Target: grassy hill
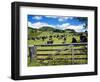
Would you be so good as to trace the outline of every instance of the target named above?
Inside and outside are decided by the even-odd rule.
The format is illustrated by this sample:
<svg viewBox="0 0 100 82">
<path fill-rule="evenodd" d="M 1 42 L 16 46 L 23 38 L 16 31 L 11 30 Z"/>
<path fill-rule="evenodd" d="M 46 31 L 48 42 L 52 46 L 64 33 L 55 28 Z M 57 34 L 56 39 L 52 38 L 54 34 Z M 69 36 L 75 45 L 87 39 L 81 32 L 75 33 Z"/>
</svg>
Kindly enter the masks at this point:
<svg viewBox="0 0 100 82">
<path fill-rule="evenodd" d="M 61 33 L 75 33 L 75 30 L 71 29 L 67 29 L 63 30 L 54 28 L 53 27 L 46 26 L 39 28 L 39 29 L 28 27 L 28 36 L 37 36 L 41 33 L 44 32 L 48 32 Z"/>
<path fill-rule="evenodd" d="M 45 26 L 40 28 L 37 30 L 44 31 L 53 31 L 55 29 L 53 27 Z"/>
</svg>

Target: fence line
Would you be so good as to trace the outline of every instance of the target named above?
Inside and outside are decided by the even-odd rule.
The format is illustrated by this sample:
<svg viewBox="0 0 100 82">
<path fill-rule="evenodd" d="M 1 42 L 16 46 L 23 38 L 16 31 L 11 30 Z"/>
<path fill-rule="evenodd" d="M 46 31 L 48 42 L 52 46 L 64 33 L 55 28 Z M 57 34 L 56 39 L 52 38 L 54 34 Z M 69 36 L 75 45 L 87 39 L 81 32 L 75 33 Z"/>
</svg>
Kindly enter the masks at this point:
<svg viewBox="0 0 100 82">
<path fill-rule="evenodd" d="M 75 55 L 87 55 L 87 47 L 84 48 L 75 49 L 74 46 L 82 46 L 83 45 L 83 46 L 86 46 L 87 45 L 87 43 L 68 43 L 68 44 L 43 44 L 43 45 L 31 45 L 29 46 L 29 57 L 30 57 L 30 62 L 32 62 L 32 59 L 37 58 L 37 60 L 62 60 L 63 59 L 63 60 L 72 60 L 72 64 L 74 64 L 74 61 L 80 59 L 80 60 L 85 59 L 86 60 L 87 58 L 75 58 Z M 48 47 L 49 46 L 49 47 L 52 47 L 52 46 L 70 46 L 71 48 L 69 49 L 68 48 L 65 48 L 65 49 L 35 49 L 40 46 L 40 47 Z M 37 52 L 42 51 L 42 52 L 45 52 L 45 51 L 56 51 L 59 52 L 59 51 L 66 51 L 66 50 L 70 50 L 71 51 L 71 53 L 61 54 L 61 53 L 55 53 L 55 54 L 50 53 L 50 54 L 43 54 L 43 53 L 38 54 Z M 57 56 L 57 55 L 71 55 L 71 58 L 55 58 L 55 56 Z M 37 58 L 37 56 L 49 56 L 50 58 Z M 81 52 L 81 53 L 75 53 L 76 50 L 86 50 L 84 52 Z M 35 53 L 34 53 L 34 50 L 35 50 Z M 33 55 L 35 55 L 33 56 Z M 52 57 L 52 58 L 51 58 Z"/>
<path fill-rule="evenodd" d="M 83 43 L 73 43 L 61 44 L 48 44 L 36 45 L 29 45 L 29 47 L 36 46 L 45 46 L 43 47 L 50 46 L 65 46 L 72 45 L 76 46 L 83 45 L 87 45 L 87 43 L 85 42 Z"/>
</svg>

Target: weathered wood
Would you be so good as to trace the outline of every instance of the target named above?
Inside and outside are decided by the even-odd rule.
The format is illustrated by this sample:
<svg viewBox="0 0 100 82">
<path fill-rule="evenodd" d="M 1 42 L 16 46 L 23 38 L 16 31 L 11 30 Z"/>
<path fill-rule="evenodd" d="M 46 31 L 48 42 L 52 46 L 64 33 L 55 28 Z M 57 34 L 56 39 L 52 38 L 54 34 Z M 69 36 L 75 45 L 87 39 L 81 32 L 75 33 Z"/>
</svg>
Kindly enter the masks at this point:
<svg viewBox="0 0 100 82">
<path fill-rule="evenodd" d="M 37 51 L 56 51 L 61 50 L 63 49 L 37 49 Z M 78 49 L 72 48 L 75 50 L 88 50 L 86 48 L 82 48 Z M 66 51 L 70 49 L 65 49 L 62 51 Z"/>
<path fill-rule="evenodd" d="M 42 61 L 47 60 L 71 60 L 73 65 L 75 62 L 73 61 L 80 59 L 80 60 L 84 60 L 88 58 L 75 58 L 76 55 L 87 55 L 87 47 L 85 48 L 74 48 L 74 46 L 81 46 L 81 45 L 85 46 L 88 44 L 86 43 L 69 43 L 67 44 L 49 44 L 37 45 L 33 45 L 29 46 L 29 52 L 30 62 L 32 62 L 33 58 L 37 57 L 37 60 L 44 60 Z M 62 48 L 58 49 L 60 48 L 56 49 L 38 49 L 35 47 L 46 47 L 50 46 L 48 47 L 57 46 L 70 46 L 70 48 L 66 48 L 60 49 Z M 56 58 L 57 55 L 72 55 L 72 57 L 70 58 Z M 44 52 L 47 51 L 56 51 L 55 55 L 54 53 L 46 54 L 41 54 L 43 53 L 38 54 L 37 51 L 39 52 L 40 51 Z M 71 53 L 67 52 L 69 53 L 65 52 L 67 53 L 58 53 L 62 51 L 68 51 L 66 50 L 71 50 Z M 86 50 L 84 52 L 76 53 L 75 51 L 78 50 Z M 48 56 L 48 58 L 38 58 L 38 56 Z"/>
<path fill-rule="evenodd" d="M 73 45 L 71 46 L 72 58 L 72 64 L 74 64 L 74 52 Z"/>
<path fill-rule="evenodd" d="M 66 60 L 72 60 L 73 61 L 73 58 L 55 58 L 55 60 L 63 60 L 61 61 Z M 53 58 L 37 58 L 37 60 L 53 60 Z M 79 60 L 77 59 L 82 60 L 86 60 L 88 58 L 74 58 L 74 60 Z M 73 63 L 74 62 L 72 62 L 72 63 Z"/>
<path fill-rule="evenodd" d="M 32 62 L 33 58 L 35 58 L 37 53 L 36 46 L 31 46 L 33 47 L 29 47 L 29 52 L 30 62 Z"/>
<path fill-rule="evenodd" d="M 37 56 L 46 56 L 51 55 L 53 54 L 37 54 Z M 88 55 L 85 53 L 74 53 L 74 55 Z M 57 55 L 72 55 L 72 53 L 62 54 L 58 53 L 60 54 L 54 54 Z"/>
<path fill-rule="evenodd" d="M 87 43 L 83 42 L 85 43 L 73 43 L 61 44 L 49 44 L 37 45 L 34 46 L 41 46 L 44 47 L 42 46 L 47 47 L 50 46 L 48 47 L 52 46 L 50 47 L 55 46 L 65 46 L 72 45 L 76 46 L 83 45 L 87 45 Z M 31 47 L 35 45 L 33 45 L 28 46 Z"/>
<path fill-rule="evenodd" d="M 63 49 L 37 49 L 37 51 L 56 51 L 61 50 Z M 64 51 L 68 50 L 70 49 L 66 49 Z"/>
</svg>

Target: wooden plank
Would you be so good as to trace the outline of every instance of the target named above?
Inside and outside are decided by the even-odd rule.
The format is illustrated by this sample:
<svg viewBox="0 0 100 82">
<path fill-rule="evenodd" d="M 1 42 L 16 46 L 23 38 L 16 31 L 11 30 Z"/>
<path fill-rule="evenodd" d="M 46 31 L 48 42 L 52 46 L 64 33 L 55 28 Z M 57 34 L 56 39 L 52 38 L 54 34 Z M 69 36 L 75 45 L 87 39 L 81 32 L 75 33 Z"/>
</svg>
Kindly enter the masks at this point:
<svg viewBox="0 0 100 82">
<path fill-rule="evenodd" d="M 87 53 L 74 53 L 74 55 L 87 55 Z M 48 56 L 53 54 L 36 54 L 39 56 Z M 73 55 L 70 53 L 66 53 L 68 54 L 54 54 L 57 55 Z"/>
<path fill-rule="evenodd" d="M 70 49 L 68 49 L 37 49 L 37 51 L 60 51 L 58 50 L 66 51 Z M 75 49 L 73 48 L 75 50 L 88 50 L 85 48 Z"/>
<path fill-rule="evenodd" d="M 36 45 L 29 45 L 29 47 L 36 46 L 48 47 L 49 45 L 49 47 L 56 46 L 65 46 L 72 45 L 76 46 L 83 45 L 87 45 L 87 43 L 83 42 L 85 43 L 73 43 L 61 44 L 48 44 Z"/>
<path fill-rule="evenodd" d="M 61 61 L 66 60 L 72 60 L 73 58 L 55 58 L 55 60 L 63 60 Z M 37 60 L 53 60 L 53 58 L 37 58 Z M 87 58 L 74 58 L 75 61 L 76 60 L 87 60 Z"/>
<path fill-rule="evenodd" d="M 74 52 L 73 45 L 71 49 L 72 53 L 72 62 L 74 65 L 74 59 L 75 61 L 74 55 L 75 53 Z"/>
<path fill-rule="evenodd" d="M 60 49 L 37 49 L 37 51 L 58 51 L 62 49 Z M 66 50 L 61 50 L 63 51 L 70 50 L 68 49 L 64 49 Z"/>
</svg>

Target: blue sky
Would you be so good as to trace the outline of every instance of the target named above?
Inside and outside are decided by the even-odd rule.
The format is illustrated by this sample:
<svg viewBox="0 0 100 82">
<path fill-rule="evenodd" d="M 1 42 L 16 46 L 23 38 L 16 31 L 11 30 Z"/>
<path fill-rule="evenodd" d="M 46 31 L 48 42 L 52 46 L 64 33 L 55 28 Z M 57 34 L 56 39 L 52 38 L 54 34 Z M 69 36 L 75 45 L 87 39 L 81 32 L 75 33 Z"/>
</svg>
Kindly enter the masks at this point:
<svg viewBox="0 0 100 82">
<path fill-rule="evenodd" d="M 50 26 L 54 28 L 61 29 L 73 29 L 78 32 L 80 32 L 85 31 L 84 26 L 85 22 L 86 22 L 88 21 L 83 22 L 85 21 L 81 22 L 83 21 L 80 22 L 79 20 L 75 19 L 75 17 L 60 16 L 44 16 L 32 15 L 28 15 L 28 27 L 37 28 L 37 29 L 42 27 L 45 26 Z"/>
</svg>

